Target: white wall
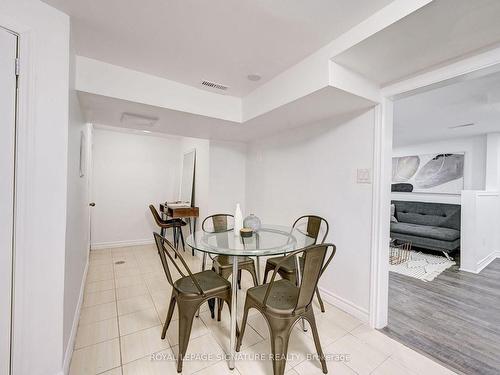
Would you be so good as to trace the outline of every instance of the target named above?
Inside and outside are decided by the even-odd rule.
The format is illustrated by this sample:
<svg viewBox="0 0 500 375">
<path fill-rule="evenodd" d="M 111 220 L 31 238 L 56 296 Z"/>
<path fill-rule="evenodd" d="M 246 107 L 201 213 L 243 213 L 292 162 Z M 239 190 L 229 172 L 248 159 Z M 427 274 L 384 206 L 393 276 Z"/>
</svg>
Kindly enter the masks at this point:
<svg viewBox="0 0 500 375">
<path fill-rule="evenodd" d="M 486 172 L 486 190 L 500 190 L 500 133 L 490 133 L 486 135 L 487 139 Z"/>
<path fill-rule="evenodd" d="M 477 273 L 487 266 L 491 261 L 500 256 L 500 223 L 500 193 L 497 191 L 464 191 L 462 194 L 462 214 L 461 249 L 460 269 L 469 272 Z"/>
<path fill-rule="evenodd" d="M 84 284 L 84 275 L 87 266 L 89 246 L 89 182 L 88 167 L 90 160 L 84 162 L 84 176 L 80 177 L 80 153 L 81 133 L 84 133 L 87 141 L 84 155 L 88 160 L 91 141 L 91 133 L 90 128 L 86 123 L 74 88 L 75 70 L 75 54 L 73 48 L 73 41 L 71 37 L 70 66 L 69 115 L 68 140 L 68 168 L 66 234 L 65 272 L 64 287 L 64 303 L 63 340 L 65 355 L 64 365 L 67 372 L 69 366 L 77 327 Z"/>
<path fill-rule="evenodd" d="M 179 138 L 120 132 L 94 128 L 93 148 L 92 200 L 97 204 L 92 210 L 92 248 L 126 244 L 152 242 L 152 232 L 157 229 L 149 209 L 149 204 L 158 204 L 167 200 L 174 200 L 178 198 L 180 168 L 182 153 L 181 142 Z"/>
<path fill-rule="evenodd" d="M 500 195 L 499 191 L 500 187 L 499 179 L 500 173 L 500 133 L 491 133 L 486 136 L 487 140 L 486 161 L 486 182 L 485 191 L 477 190 L 467 190 L 462 192 L 461 200 L 462 206 L 461 255 L 461 270 L 478 273 L 490 263 L 494 259 L 500 257 Z"/>
<path fill-rule="evenodd" d="M 246 201 L 247 209 L 263 219 L 263 223 L 279 223 L 290 226 L 298 216 L 310 213 L 325 217 L 329 222 L 331 229 L 328 240 L 337 245 L 337 255 L 319 284 L 325 290 L 324 297 L 328 298 L 349 311 L 366 320 L 368 319 L 370 280 L 370 259 L 372 208 L 372 184 L 356 184 L 357 168 L 373 168 L 374 111 L 370 110 L 363 115 L 341 124 L 335 124 L 330 121 L 326 121 L 277 135 L 271 138 L 250 144 L 248 152 Z"/>
<path fill-rule="evenodd" d="M 195 204 L 200 208 L 199 227 L 203 218 L 213 213 L 224 212 L 232 213 L 237 202 L 245 206 L 245 189 L 246 145 L 242 143 L 212 141 L 205 139 L 128 132 L 100 125 L 94 131 L 92 193 L 92 200 L 97 204 L 92 210 L 92 248 L 99 248 L 152 242 L 151 232 L 157 230 L 148 208 L 149 203 L 158 204 L 165 201 L 173 201 L 179 199 L 179 188 L 183 154 L 196 148 L 195 188 Z"/>
<path fill-rule="evenodd" d="M 16 223 L 17 227 L 16 246 L 14 324 L 14 347 L 13 374 L 20 375 L 56 374 L 62 370 L 63 348 L 63 310 L 67 185 L 68 98 L 69 78 L 69 17 L 37 0 L 2 0 L 0 4 L 0 25 L 21 33 L 21 66 L 20 89 L 21 110 L 18 127 L 18 149 Z"/>
<path fill-rule="evenodd" d="M 236 204 L 240 203 L 244 217 L 250 213 L 245 211 L 246 170 L 246 143 L 230 142 L 210 141 L 210 188 L 209 193 L 210 197 L 208 209 L 208 214 L 223 213 L 227 213 L 234 214 Z"/>
<path fill-rule="evenodd" d="M 412 155 L 438 153 L 442 153 L 465 152 L 464 179 L 464 190 L 481 190 L 485 189 L 486 171 L 486 135 L 481 135 L 464 138 L 457 138 L 444 141 L 411 145 L 399 147 L 393 149 L 393 156 L 396 157 Z M 399 200 L 433 202 L 460 204 L 460 194 L 443 194 L 421 193 L 392 193 L 392 199 Z"/>
</svg>

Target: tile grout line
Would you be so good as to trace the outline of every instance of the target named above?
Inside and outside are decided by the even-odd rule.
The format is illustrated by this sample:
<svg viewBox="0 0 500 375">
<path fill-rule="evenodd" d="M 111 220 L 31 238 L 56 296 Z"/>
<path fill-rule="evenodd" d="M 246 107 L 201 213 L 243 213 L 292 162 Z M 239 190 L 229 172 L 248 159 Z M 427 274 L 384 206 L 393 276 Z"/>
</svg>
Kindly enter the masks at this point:
<svg viewBox="0 0 500 375">
<path fill-rule="evenodd" d="M 391 355 L 388 356 L 388 357 L 377 366 L 371 371 L 370 370 L 370 374 L 372 374 L 385 363 L 391 358 Z"/>
<path fill-rule="evenodd" d="M 74 351 L 90 347 L 96 345 L 115 340 L 118 337 L 113 337 L 113 338 L 101 340 L 94 343 L 88 344 L 77 348 L 75 347 L 73 351 Z M 102 322 L 115 319 L 115 317 L 111 318 L 110 318 L 102 320 L 92 323 L 84 324 L 83 326 Z M 81 326 L 79 323 L 79 327 Z"/>
<path fill-rule="evenodd" d="M 118 367 L 114 367 L 110 369 L 106 370 L 102 372 L 97 373 L 96 375 L 101 375 L 106 373 L 107 372 L 114 370 L 118 368 L 120 369 L 120 373 L 123 374 L 122 367 L 123 366 L 116 366 Z"/>
<path fill-rule="evenodd" d="M 152 295 L 150 288 L 143 275 L 141 274 L 140 276 L 146 287 L 147 293 L 147 294 L 152 302 L 153 303 L 153 307 L 155 311 L 161 327 L 163 328 L 163 324 L 162 319 L 160 315 L 153 298 Z M 173 347 L 168 339 L 168 337 L 165 337 L 167 341 L 169 348 Z M 135 253 L 134 255 L 137 261 L 140 259 L 138 257 Z"/>
<path fill-rule="evenodd" d="M 121 338 L 120 325 L 120 321 L 118 313 L 118 303 L 116 287 L 116 280 L 114 272 L 115 266 L 114 260 L 113 262 L 113 278 L 115 286 L 114 292 L 115 296 L 115 304 L 117 325 L 118 333 L 118 340 L 120 359 L 120 370 L 123 375 L 123 364 L 122 353 Z"/>
</svg>

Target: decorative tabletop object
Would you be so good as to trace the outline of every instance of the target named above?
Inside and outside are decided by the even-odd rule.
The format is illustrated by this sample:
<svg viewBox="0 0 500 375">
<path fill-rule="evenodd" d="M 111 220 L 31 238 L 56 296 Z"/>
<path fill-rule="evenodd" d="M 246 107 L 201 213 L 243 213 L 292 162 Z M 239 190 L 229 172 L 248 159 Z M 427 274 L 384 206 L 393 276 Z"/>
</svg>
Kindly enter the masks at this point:
<svg viewBox="0 0 500 375">
<path fill-rule="evenodd" d="M 234 234 L 237 235 L 238 235 L 240 231 L 243 227 L 243 219 L 241 210 L 240 205 L 241 204 L 237 203 L 234 216 Z"/>
<path fill-rule="evenodd" d="M 251 214 L 245 218 L 243 222 L 243 226 L 246 228 L 250 228 L 255 232 L 257 232 L 261 227 L 261 221 L 256 215 L 252 214 Z"/>
<path fill-rule="evenodd" d="M 252 237 L 253 233 L 253 232 L 252 228 L 243 227 L 240 231 L 240 235 L 245 238 Z"/>
</svg>

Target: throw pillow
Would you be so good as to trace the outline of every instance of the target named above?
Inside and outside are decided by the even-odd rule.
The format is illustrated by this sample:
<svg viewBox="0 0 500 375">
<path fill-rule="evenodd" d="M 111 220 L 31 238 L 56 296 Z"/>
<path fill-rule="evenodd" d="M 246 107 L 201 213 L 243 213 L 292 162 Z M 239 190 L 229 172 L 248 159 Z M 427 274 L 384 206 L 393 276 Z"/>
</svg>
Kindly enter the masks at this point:
<svg viewBox="0 0 500 375">
<path fill-rule="evenodd" d="M 391 222 L 393 223 L 397 223 L 398 221 L 395 216 L 395 212 L 396 208 L 395 209 L 395 204 L 391 204 Z"/>
</svg>

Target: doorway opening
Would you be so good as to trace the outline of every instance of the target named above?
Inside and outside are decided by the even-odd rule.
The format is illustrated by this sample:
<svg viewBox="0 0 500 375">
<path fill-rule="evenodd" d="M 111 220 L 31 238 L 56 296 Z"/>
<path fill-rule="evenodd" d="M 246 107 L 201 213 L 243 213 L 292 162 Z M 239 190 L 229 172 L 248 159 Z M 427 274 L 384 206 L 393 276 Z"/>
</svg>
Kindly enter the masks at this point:
<svg viewBox="0 0 500 375">
<path fill-rule="evenodd" d="M 500 262 L 497 258 L 500 240 L 496 226 L 500 219 L 499 167 L 500 143 L 500 73 L 491 67 L 395 96 L 392 105 L 391 164 L 388 172 L 391 182 L 387 203 L 390 207 L 389 237 L 391 242 L 385 260 L 388 270 L 388 313 L 387 324 L 382 331 L 411 348 L 442 363 L 453 370 L 465 373 L 498 373 L 500 362 L 495 352 L 500 344 L 500 332 L 496 328 L 500 323 Z"/>
</svg>

